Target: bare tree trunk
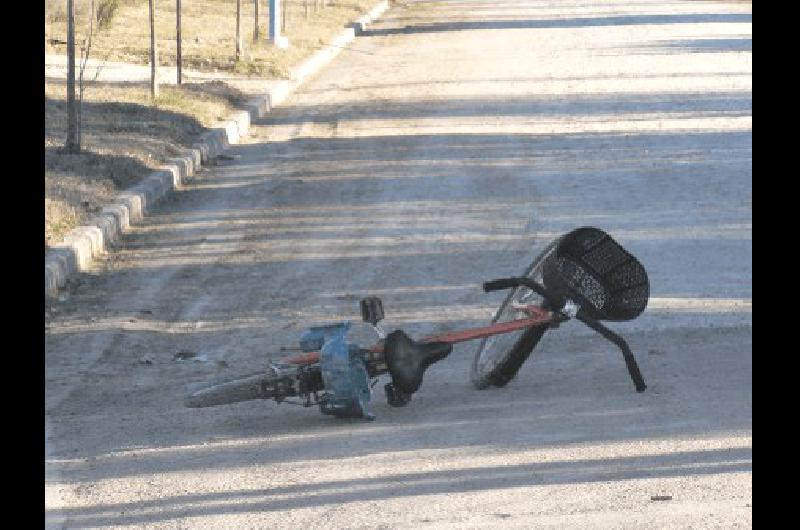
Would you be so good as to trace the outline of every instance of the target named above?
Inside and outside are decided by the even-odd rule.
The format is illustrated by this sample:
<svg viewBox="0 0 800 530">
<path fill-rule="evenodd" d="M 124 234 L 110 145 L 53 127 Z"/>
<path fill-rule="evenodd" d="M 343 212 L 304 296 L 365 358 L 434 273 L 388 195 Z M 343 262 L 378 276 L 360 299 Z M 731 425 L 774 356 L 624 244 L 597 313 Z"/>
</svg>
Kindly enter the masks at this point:
<svg viewBox="0 0 800 530">
<path fill-rule="evenodd" d="M 181 85 L 182 81 L 182 52 L 181 47 L 182 43 L 181 30 L 181 0 L 176 0 L 176 51 L 177 85 Z"/>
<path fill-rule="evenodd" d="M 255 20 L 253 41 L 256 42 L 259 40 L 259 8 L 260 0 L 254 0 L 254 22 Z"/>
<path fill-rule="evenodd" d="M 65 146 L 65 151 L 72 153 L 76 153 L 80 152 L 80 144 L 78 138 L 78 132 L 77 111 L 75 97 L 75 45 L 74 22 L 74 0 L 67 0 L 67 15 L 68 19 L 67 30 L 67 136 Z"/>
<path fill-rule="evenodd" d="M 310 17 L 309 16 L 309 0 L 303 0 L 304 5 L 305 17 L 306 18 Z"/>
<path fill-rule="evenodd" d="M 81 62 L 78 77 L 78 86 L 77 121 L 77 143 L 79 147 L 82 141 L 81 137 L 82 127 L 82 105 L 84 97 L 85 84 L 84 79 L 85 70 L 89 59 L 92 42 L 94 27 L 94 22 L 96 17 L 95 0 L 91 0 L 87 33 L 83 44 Z M 95 80 L 99 77 L 100 69 L 100 65 L 96 67 Z"/>
<path fill-rule="evenodd" d="M 149 0 L 149 11 L 150 33 L 150 51 L 151 73 L 151 97 L 155 100 L 158 96 L 158 91 L 157 68 L 158 58 L 155 28 L 155 7 L 154 0 Z"/>
<path fill-rule="evenodd" d="M 241 0 L 236 0 L 236 21 L 235 52 L 235 56 L 236 62 L 240 60 L 242 56 L 241 24 Z"/>
<path fill-rule="evenodd" d="M 281 28 L 282 32 L 286 32 L 287 18 L 287 8 L 288 0 L 281 0 L 281 9 L 282 13 L 281 20 Z"/>
</svg>

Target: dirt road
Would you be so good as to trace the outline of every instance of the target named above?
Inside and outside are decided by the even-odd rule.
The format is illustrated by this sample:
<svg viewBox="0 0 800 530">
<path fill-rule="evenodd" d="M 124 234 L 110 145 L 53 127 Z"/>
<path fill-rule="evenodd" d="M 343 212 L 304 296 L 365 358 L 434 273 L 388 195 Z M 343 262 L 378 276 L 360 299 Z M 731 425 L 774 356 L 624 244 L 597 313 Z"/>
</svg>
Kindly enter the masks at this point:
<svg viewBox="0 0 800 530">
<path fill-rule="evenodd" d="M 280 528 L 682 527 L 747 526 L 751 525 L 752 132 L 751 4 L 698 1 L 483 1 L 398 4 L 327 69 L 254 129 L 255 134 L 132 230 L 121 247 L 46 315 L 46 515 L 51 527 Z M 251 371 L 282 346 L 294 346 L 304 326 L 357 317 L 357 300 L 366 294 L 383 297 L 388 330 L 400 325 L 413 336 L 489 320 L 503 294 L 483 295 L 478 284 L 488 278 L 517 273 L 551 237 L 586 223 L 606 229 L 643 261 L 650 274 L 652 298 L 647 312 L 634 322 L 614 325 L 630 340 L 650 388 L 635 394 L 618 352 L 575 322 L 545 335 L 545 340 L 507 388 L 477 392 L 467 382 L 474 344 L 462 345 L 429 372 L 409 407 L 393 410 L 376 391 L 374 423 L 336 420 L 313 409 L 254 402 L 211 409 L 186 409 L 180 404 L 185 383 Z M 196 352 L 203 362 L 173 360 L 183 350 Z"/>
</svg>

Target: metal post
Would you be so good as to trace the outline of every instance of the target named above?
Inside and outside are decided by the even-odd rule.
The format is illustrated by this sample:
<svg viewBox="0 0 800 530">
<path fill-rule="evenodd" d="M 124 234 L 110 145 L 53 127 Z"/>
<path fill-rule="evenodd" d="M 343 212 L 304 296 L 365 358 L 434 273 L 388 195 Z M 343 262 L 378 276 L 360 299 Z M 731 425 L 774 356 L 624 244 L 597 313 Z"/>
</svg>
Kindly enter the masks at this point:
<svg viewBox="0 0 800 530">
<path fill-rule="evenodd" d="M 280 21 L 281 7 L 281 0 L 269 0 L 269 41 L 275 46 L 279 48 L 284 48 L 288 47 L 288 39 L 280 35 L 280 31 L 281 25 Z"/>
</svg>

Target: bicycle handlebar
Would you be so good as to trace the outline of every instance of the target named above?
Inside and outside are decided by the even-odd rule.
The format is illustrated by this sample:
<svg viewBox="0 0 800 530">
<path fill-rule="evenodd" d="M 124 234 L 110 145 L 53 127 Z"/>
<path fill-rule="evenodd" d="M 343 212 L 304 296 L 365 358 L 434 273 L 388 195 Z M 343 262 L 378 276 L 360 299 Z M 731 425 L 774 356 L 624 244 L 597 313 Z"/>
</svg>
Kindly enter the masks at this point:
<svg viewBox="0 0 800 530">
<path fill-rule="evenodd" d="M 579 311 L 575 317 L 586 325 L 617 346 L 621 351 L 628 371 L 637 392 L 644 392 L 646 386 L 634 356 L 629 346 L 623 338 L 606 327 L 595 319 Z M 560 313 L 563 307 L 558 307 L 553 303 L 554 297 L 550 295 L 544 286 L 526 277 L 512 277 L 492 280 L 484 283 L 483 288 L 485 292 L 489 292 L 521 286 L 527 287 L 544 297 L 547 303 L 556 311 Z"/>
<path fill-rule="evenodd" d="M 488 292 L 521 286 L 527 287 L 544 297 L 550 307 L 555 307 L 554 298 L 547 290 L 544 286 L 526 277 L 511 277 L 492 280 L 483 283 L 483 291 Z"/>
<path fill-rule="evenodd" d="M 519 285 L 518 278 L 502 278 L 484 282 L 483 286 L 484 292 L 489 292 L 515 287 Z"/>
</svg>

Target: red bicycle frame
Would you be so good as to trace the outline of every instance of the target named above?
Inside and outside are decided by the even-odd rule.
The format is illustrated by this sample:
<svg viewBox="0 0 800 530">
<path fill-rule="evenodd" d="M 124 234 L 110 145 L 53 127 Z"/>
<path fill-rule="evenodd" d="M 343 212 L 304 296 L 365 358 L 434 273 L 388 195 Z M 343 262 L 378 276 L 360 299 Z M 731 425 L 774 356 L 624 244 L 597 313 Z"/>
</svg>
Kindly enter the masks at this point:
<svg viewBox="0 0 800 530">
<path fill-rule="evenodd" d="M 519 319 L 493 324 L 489 326 L 474 328 L 469 328 L 439 335 L 435 335 L 422 338 L 419 342 L 443 342 L 453 344 L 511 332 L 531 327 L 548 324 L 554 321 L 554 316 L 552 312 L 535 305 L 530 305 L 520 309 L 528 314 L 529 318 Z M 312 351 L 283 358 L 282 362 L 289 364 L 307 365 L 319 362 L 319 351 Z M 370 353 L 379 354 L 384 353 L 384 345 L 379 343 L 367 349 Z"/>
</svg>

